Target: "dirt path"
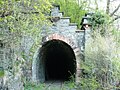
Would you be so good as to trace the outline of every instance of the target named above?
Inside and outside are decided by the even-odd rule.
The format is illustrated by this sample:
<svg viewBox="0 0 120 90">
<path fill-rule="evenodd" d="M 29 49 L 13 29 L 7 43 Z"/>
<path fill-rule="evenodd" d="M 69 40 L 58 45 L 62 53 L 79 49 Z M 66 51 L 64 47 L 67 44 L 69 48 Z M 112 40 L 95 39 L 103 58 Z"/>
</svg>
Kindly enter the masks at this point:
<svg viewBox="0 0 120 90">
<path fill-rule="evenodd" d="M 70 86 L 65 84 L 65 82 L 61 81 L 47 81 L 46 83 L 45 81 L 45 86 L 44 90 L 78 90 L 70 87 Z"/>
<path fill-rule="evenodd" d="M 46 85 L 45 90 L 65 90 L 63 88 L 64 82 L 62 81 L 48 81 L 44 84 Z"/>
</svg>

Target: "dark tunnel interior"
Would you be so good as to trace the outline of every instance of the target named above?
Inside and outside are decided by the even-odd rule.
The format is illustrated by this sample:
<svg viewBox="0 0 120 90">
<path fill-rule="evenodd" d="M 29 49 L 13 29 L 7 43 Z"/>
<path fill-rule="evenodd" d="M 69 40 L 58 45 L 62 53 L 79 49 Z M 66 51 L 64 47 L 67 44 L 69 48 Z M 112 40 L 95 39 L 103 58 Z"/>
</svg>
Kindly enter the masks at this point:
<svg viewBox="0 0 120 90">
<path fill-rule="evenodd" d="M 42 47 L 42 57 L 44 58 L 42 58 L 44 62 L 45 70 L 45 81 L 52 80 L 57 80 L 68 81 L 74 78 L 75 78 L 76 68 L 76 61 L 74 53 L 72 48 L 66 43 L 62 41 L 58 40 L 53 40 L 46 42 Z"/>
</svg>

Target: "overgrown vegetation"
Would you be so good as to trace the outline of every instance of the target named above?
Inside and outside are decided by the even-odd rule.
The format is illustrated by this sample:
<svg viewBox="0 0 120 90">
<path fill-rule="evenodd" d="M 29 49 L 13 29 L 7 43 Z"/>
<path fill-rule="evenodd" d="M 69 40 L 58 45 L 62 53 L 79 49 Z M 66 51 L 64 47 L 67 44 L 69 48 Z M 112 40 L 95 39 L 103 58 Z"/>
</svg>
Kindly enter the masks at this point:
<svg viewBox="0 0 120 90">
<path fill-rule="evenodd" d="M 120 88 L 120 84 L 119 86 L 120 80 L 120 60 L 120 44 L 119 40 L 120 35 L 120 31 L 111 23 L 109 22 L 113 19 L 109 15 L 98 10 L 96 10 L 98 11 L 91 16 L 92 28 L 91 36 L 85 44 L 85 61 L 82 61 L 81 63 L 81 67 L 83 70 L 83 75 L 80 80 L 81 80 L 79 88 L 80 88 L 83 90 L 115 90 Z"/>
<path fill-rule="evenodd" d="M 0 77 L 3 77 L 4 75 L 4 71 L 2 70 L 0 70 Z"/>
<path fill-rule="evenodd" d="M 54 81 L 49 83 L 45 84 L 47 83 L 37 84 L 38 85 L 31 83 L 28 82 L 25 87 L 25 90 L 31 90 L 29 89 L 36 90 L 68 90 L 77 89 L 76 85 L 75 86 L 75 82 L 71 81 L 67 82 L 62 83 L 64 82 L 58 82 L 57 85 Z M 78 89 L 79 90 L 79 87 Z"/>
<path fill-rule="evenodd" d="M 78 27 L 79 29 L 80 27 L 81 20 L 84 15 L 86 12 L 85 7 L 86 3 L 85 2 L 81 2 L 80 6 L 77 2 L 76 4 L 76 0 L 54 0 L 56 4 L 60 5 L 60 9 L 63 13 L 64 11 L 64 16 L 69 17 L 71 18 L 71 22 L 73 23 L 77 23 Z"/>
<path fill-rule="evenodd" d="M 0 1 L 0 24 L 1 22 L 0 26 L 2 30 L 0 33 L 2 40 L 7 40 L 7 42 L 11 41 L 15 41 L 17 42 L 25 35 L 29 35 L 27 36 L 34 37 L 36 39 L 40 37 L 40 34 L 42 25 L 48 24 L 48 20 L 47 22 L 46 19 L 45 13 L 49 13 L 51 5 L 48 0 L 31 1 L 27 0 L 11 0 L 9 1 Z"/>
<path fill-rule="evenodd" d="M 42 26 L 47 25 L 49 26 L 51 24 L 47 20 L 46 14 L 50 12 L 51 4 L 49 1 L 50 0 L 38 0 L 34 1 L 28 0 L 0 0 L 0 41 L 5 45 L 3 49 L 5 48 L 4 53 L 5 56 L 3 65 L 5 65 L 5 73 L 4 71 L 0 71 L 0 77 L 7 77 L 6 80 L 5 85 L 10 84 L 17 82 L 16 80 L 15 82 L 15 78 L 19 79 L 20 84 L 26 82 L 26 77 L 23 76 L 21 68 L 27 68 L 25 67 L 29 65 L 24 63 L 29 60 L 28 59 L 24 54 L 25 54 L 24 50 L 21 50 L 21 44 L 24 37 L 28 37 L 34 39 L 34 42 L 33 47 L 37 47 L 35 46 L 38 45 L 41 41 L 41 36 Z M 33 52 L 36 49 L 34 48 Z M 22 62 L 23 61 L 25 62 Z M 7 64 L 8 63 L 10 64 Z"/>
<path fill-rule="evenodd" d="M 84 74 L 85 73 L 84 77 L 81 78 L 82 83 L 81 87 L 84 88 L 91 88 L 92 90 L 101 89 L 99 90 L 104 90 L 109 89 L 107 90 L 115 89 L 118 82 L 119 82 L 120 78 L 119 75 L 120 77 L 120 58 L 119 56 L 120 52 L 119 50 L 120 48 L 115 41 L 115 40 L 114 36 L 110 35 L 112 36 L 104 36 L 106 37 L 101 36 L 101 34 L 97 32 L 95 32 L 96 37 L 93 39 L 92 37 L 89 42 L 89 43 L 86 44 L 85 55 L 85 62 L 81 63 L 81 68 L 85 69 L 84 70 Z"/>
<path fill-rule="evenodd" d="M 92 27 L 93 29 L 92 36 L 86 44 L 85 49 L 85 63 L 84 61 L 83 63 L 81 59 L 81 67 L 84 71 L 83 71 L 84 75 L 81 75 L 80 82 L 77 86 L 74 82 L 66 83 L 64 84 L 71 89 L 75 88 L 79 90 L 110 90 L 119 89 L 120 85 L 118 85 L 120 82 L 120 31 L 116 29 L 110 21 L 114 18 L 110 17 L 109 13 L 106 14 L 101 11 L 97 10 L 97 12 L 93 14 L 92 19 Z M 47 21 L 46 17 L 46 13 L 47 14 L 50 12 L 51 4 L 50 2 L 54 3 L 59 4 L 61 8 L 60 10 L 64 12 L 64 16 L 70 16 L 71 18 L 71 22 L 77 23 L 79 29 L 82 17 L 87 11 L 88 10 L 84 7 L 86 6 L 86 2 L 81 2 L 80 4 L 76 3 L 76 0 L 53 0 L 55 1 L 49 0 L 39 0 L 35 1 L 25 0 L 13 0 L 3 1 L 1 0 L 0 3 L 0 39 L 1 41 L 9 43 L 11 49 L 12 48 L 19 47 L 21 40 L 24 36 L 29 36 L 33 38 L 34 38 L 35 42 L 32 47 L 30 51 L 33 54 L 35 50 L 39 44 L 41 40 L 41 30 L 43 25 L 47 25 L 51 24 Z M 45 84 L 36 85 L 29 83 L 31 82 L 26 82 L 25 85 L 25 89 L 29 89 L 33 88 L 35 90 L 41 89 L 41 90 L 45 88 Z M 22 63 L 23 65 L 23 62 L 15 61 L 14 66 L 18 67 L 19 66 L 20 68 Z M 4 71 L 0 70 L 0 77 L 4 77 Z M 24 57 L 24 53 L 20 53 L 20 56 Z M 13 68 L 17 72 L 19 68 Z"/>
<path fill-rule="evenodd" d="M 91 15 L 91 22 L 93 23 L 91 23 L 93 30 L 98 32 L 102 35 L 105 35 L 107 31 L 108 33 L 109 31 L 110 30 L 106 30 L 108 29 L 108 25 L 110 25 L 110 23 L 109 23 L 111 19 L 112 18 L 108 16 L 110 15 L 106 15 L 108 14 L 101 12 L 103 11 L 97 11 Z"/>
</svg>

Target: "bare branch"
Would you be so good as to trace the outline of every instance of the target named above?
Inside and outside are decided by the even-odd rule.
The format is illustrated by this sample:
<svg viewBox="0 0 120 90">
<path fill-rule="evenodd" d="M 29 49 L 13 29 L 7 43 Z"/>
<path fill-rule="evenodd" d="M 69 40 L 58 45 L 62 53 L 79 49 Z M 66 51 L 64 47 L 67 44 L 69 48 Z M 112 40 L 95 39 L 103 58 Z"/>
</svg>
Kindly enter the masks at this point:
<svg viewBox="0 0 120 90">
<path fill-rule="evenodd" d="M 109 14 L 110 8 L 110 0 L 107 0 L 106 12 L 106 14 Z"/>
<path fill-rule="evenodd" d="M 119 19 L 120 19 L 120 16 L 116 16 L 115 18 L 110 21 L 110 23 L 111 23 Z"/>
<path fill-rule="evenodd" d="M 113 2 L 117 0 L 115 0 L 110 0 L 110 2 Z"/>
<path fill-rule="evenodd" d="M 109 15 L 112 16 L 119 10 L 120 6 L 120 3 L 115 10 Z"/>
</svg>

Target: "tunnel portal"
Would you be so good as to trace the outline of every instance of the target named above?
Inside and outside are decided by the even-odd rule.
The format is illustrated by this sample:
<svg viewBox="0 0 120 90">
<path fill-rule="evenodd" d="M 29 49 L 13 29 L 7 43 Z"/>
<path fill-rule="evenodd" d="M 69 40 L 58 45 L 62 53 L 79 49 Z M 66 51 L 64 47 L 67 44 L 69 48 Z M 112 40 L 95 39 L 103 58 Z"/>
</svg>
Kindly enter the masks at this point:
<svg viewBox="0 0 120 90">
<path fill-rule="evenodd" d="M 41 55 L 41 60 L 39 61 L 42 61 L 44 65 L 45 75 L 45 81 L 52 80 L 59 80 L 68 81 L 74 78 L 75 78 L 76 70 L 76 60 L 73 49 L 66 43 L 60 40 L 52 40 L 48 41 L 42 45 L 40 54 L 38 55 Z"/>
</svg>

